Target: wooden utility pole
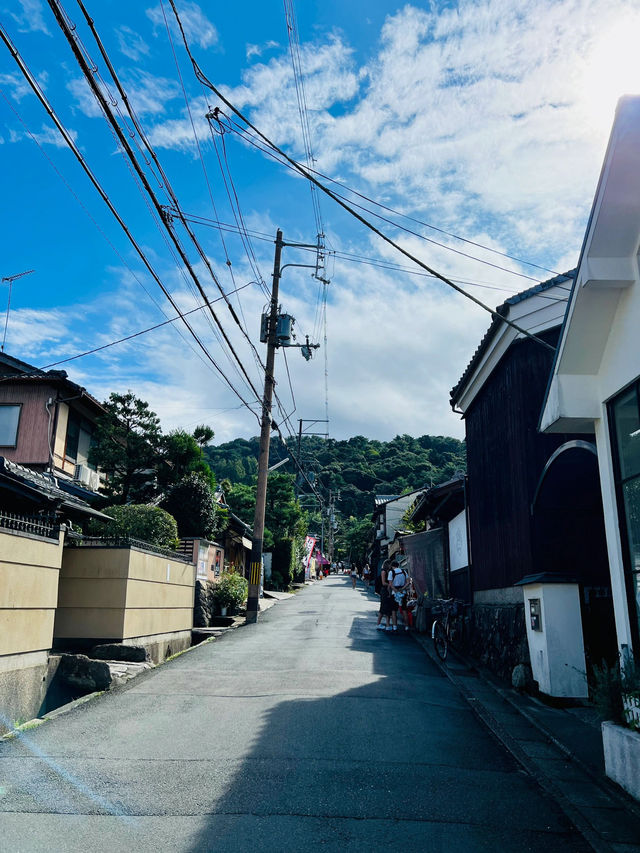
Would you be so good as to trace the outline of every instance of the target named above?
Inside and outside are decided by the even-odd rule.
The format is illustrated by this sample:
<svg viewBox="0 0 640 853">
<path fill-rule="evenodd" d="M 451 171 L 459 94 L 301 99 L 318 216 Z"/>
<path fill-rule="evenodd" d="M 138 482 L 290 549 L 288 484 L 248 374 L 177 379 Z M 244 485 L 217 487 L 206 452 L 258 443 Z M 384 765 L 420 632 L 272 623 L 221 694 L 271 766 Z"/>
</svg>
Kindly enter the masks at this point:
<svg viewBox="0 0 640 853">
<path fill-rule="evenodd" d="M 278 300 L 279 282 L 281 271 L 282 233 L 279 228 L 276 235 L 272 288 L 270 306 L 265 377 L 258 464 L 258 475 L 250 567 L 249 587 L 246 614 L 246 623 L 257 623 L 260 586 L 262 569 L 262 561 L 270 440 L 272 423 L 271 418 L 273 391 L 275 382 L 274 375 L 275 355 L 277 339 L 276 332 L 278 313 Z"/>
</svg>

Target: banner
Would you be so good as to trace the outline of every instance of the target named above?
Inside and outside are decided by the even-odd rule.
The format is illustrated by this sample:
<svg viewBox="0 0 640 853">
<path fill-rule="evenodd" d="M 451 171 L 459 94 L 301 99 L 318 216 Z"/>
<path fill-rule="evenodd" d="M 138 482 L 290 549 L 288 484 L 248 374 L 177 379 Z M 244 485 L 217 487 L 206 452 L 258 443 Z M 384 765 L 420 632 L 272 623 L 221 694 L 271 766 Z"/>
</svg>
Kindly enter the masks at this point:
<svg viewBox="0 0 640 853">
<path fill-rule="evenodd" d="M 310 564 L 315 546 L 317 541 L 316 537 L 306 536 L 304 549 L 305 553 L 304 561 L 305 567 L 305 579 L 310 579 Z"/>
</svg>

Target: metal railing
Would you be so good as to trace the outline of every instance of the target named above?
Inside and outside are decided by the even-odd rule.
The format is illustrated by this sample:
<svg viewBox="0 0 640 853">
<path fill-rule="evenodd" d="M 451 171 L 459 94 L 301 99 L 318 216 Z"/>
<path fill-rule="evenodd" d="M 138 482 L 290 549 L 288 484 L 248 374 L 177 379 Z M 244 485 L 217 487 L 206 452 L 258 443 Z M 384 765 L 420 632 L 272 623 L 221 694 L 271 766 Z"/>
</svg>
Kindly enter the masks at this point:
<svg viewBox="0 0 640 853">
<path fill-rule="evenodd" d="M 133 548 L 182 562 L 190 563 L 191 559 L 184 554 L 173 550 L 164 548 L 144 541 L 129 537 L 122 536 L 102 537 L 90 537 L 84 536 L 72 542 L 74 547 L 115 548 Z"/>
<path fill-rule="evenodd" d="M 55 540 L 59 537 L 60 526 L 55 517 L 56 516 L 26 516 L 0 511 L 0 529 L 8 530 L 25 533 Z"/>
</svg>

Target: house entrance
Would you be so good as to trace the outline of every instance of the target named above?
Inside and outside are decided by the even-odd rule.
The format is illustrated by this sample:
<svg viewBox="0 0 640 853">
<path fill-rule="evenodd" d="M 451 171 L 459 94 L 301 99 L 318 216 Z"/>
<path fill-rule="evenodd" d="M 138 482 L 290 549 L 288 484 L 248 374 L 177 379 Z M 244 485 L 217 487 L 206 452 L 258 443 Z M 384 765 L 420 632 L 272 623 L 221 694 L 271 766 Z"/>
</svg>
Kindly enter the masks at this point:
<svg viewBox="0 0 640 853">
<path fill-rule="evenodd" d="M 617 659 L 616 636 L 596 448 L 594 444 L 581 440 L 569 441 L 557 449 L 547 462 L 540 478 L 532 506 L 532 517 L 535 567 L 539 571 L 574 578 L 580 587 L 582 620 L 588 676 L 590 682 L 593 669 L 604 661 L 612 665 Z"/>
</svg>

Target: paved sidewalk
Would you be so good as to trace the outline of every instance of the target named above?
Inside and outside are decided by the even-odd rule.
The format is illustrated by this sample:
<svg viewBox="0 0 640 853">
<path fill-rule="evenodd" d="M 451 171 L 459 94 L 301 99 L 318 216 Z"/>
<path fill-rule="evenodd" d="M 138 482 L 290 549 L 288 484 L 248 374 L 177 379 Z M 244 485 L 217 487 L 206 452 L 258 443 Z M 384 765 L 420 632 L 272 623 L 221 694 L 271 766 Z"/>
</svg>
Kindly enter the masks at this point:
<svg viewBox="0 0 640 853">
<path fill-rule="evenodd" d="M 640 805 L 606 777 L 600 725 L 595 713 L 589 708 L 564 709 L 549 707 L 533 697 L 521 695 L 470 661 L 450 652 L 445 665 L 435 655 L 430 635 L 412 633 L 413 637 L 440 669 L 454 683 L 476 714 L 521 765 L 558 804 L 594 850 L 603 853 L 640 853 Z"/>
</svg>

